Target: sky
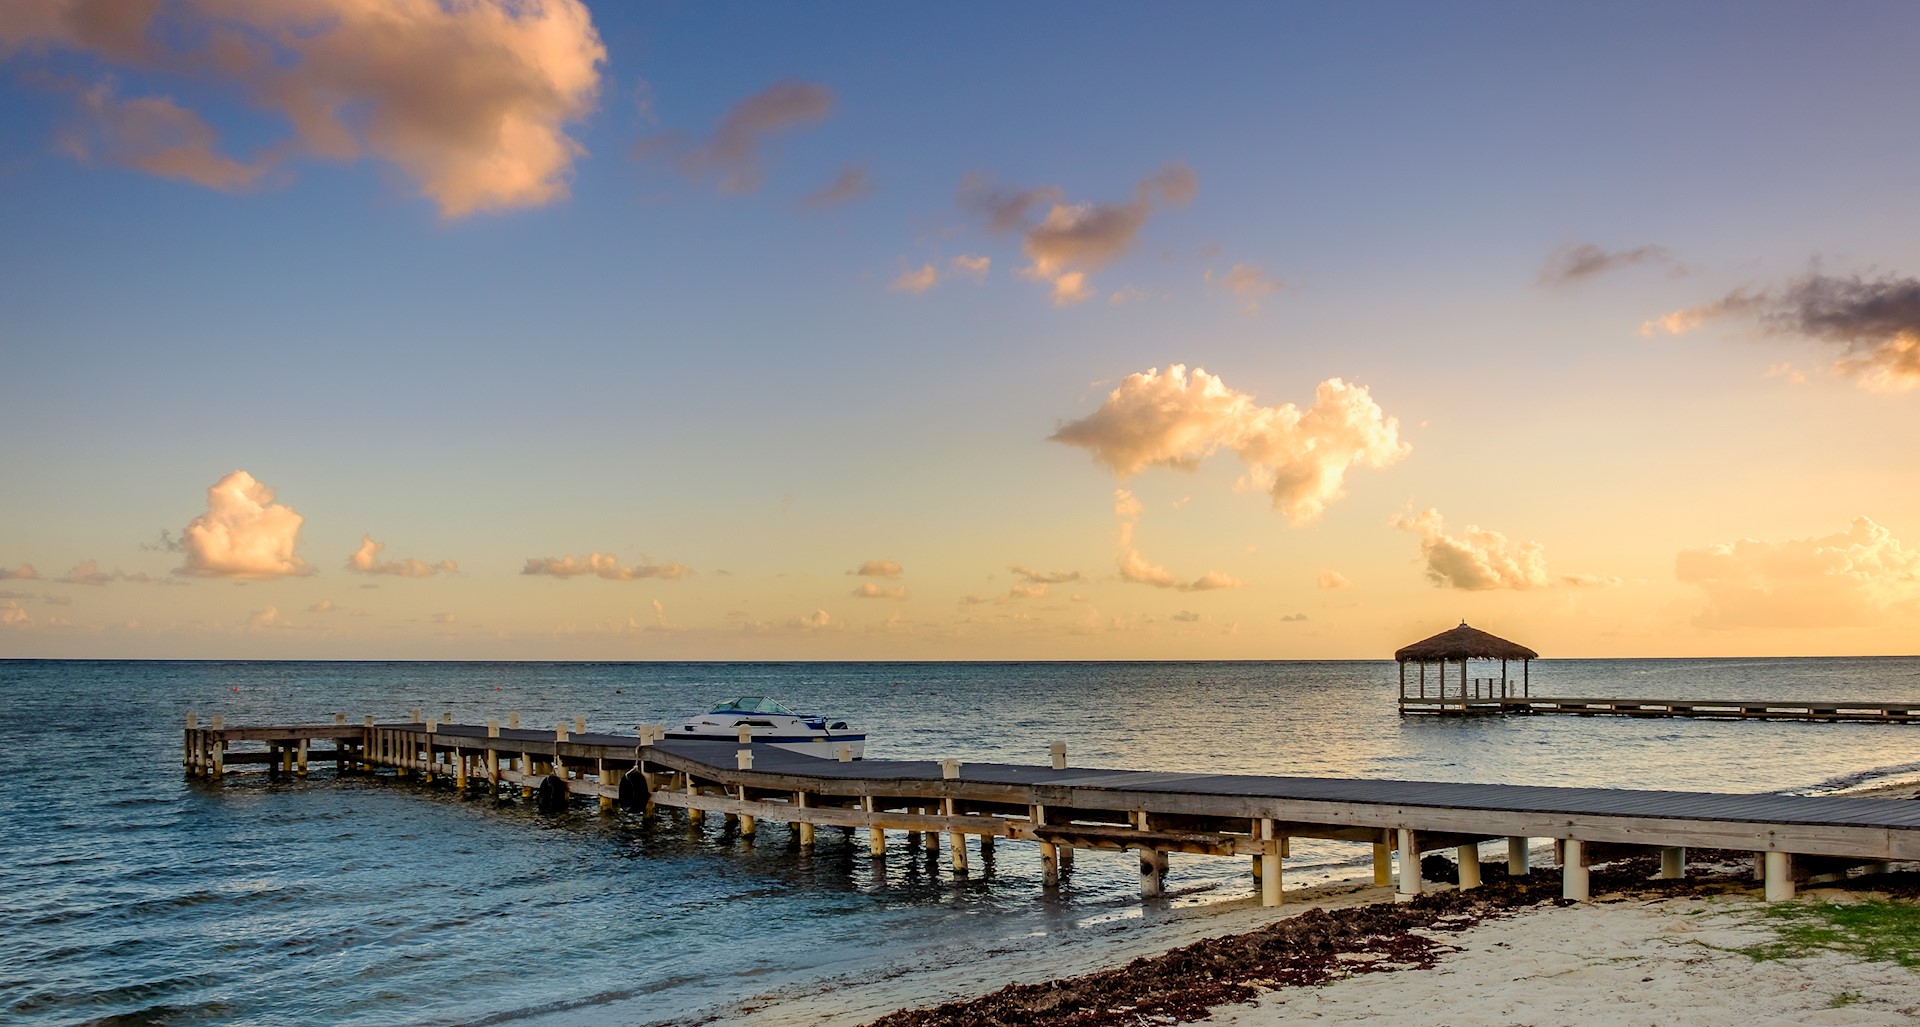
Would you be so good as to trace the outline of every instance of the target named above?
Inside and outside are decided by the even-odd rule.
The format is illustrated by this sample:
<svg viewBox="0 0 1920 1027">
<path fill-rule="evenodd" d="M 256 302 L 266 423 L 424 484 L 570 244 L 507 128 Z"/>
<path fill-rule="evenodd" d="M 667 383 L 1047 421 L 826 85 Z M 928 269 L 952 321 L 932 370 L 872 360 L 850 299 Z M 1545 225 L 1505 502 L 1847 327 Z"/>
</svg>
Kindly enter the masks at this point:
<svg viewBox="0 0 1920 1027">
<path fill-rule="evenodd" d="M 1914 127 L 1920 6 L 1888 3 L 783 5 L 476 0 L 12 0 L 0 16 L 0 657 L 434 659 L 1371 659 L 1464 620 L 1555 657 L 1911 654 L 1920 651 L 1920 134 Z"/>
</svg>

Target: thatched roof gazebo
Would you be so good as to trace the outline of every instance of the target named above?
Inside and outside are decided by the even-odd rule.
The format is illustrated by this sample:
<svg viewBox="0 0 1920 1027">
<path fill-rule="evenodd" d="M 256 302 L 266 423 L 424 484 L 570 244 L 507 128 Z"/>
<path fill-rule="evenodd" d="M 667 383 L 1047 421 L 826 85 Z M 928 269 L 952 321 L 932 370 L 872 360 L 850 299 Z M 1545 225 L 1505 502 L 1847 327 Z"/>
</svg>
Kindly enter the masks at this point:
<svg viewBox="0 0 1920 1027">
<path fill-rule="evenodd" d="M 1460 625 L 1399 649 L 1394 654 L 1399 667 L 1401 712 L 1435 713 L 1501 712 L 1503 702 L 1510 697 L 1509 661 L 1522 662 L 1522 697 L 1530 696 L 1530 661 L 1540 657 L 1534 650 L 1470 626 L 1463 620 Z M 1499 678 L 1469 679 L 1468 663 L 1472 660 L 1500 660 L 1501 666 Z M 1456 694 L 1448 694 L 1446 668 L 1450 662 L 1461 665 Z M 1440 672 L 1437 692 L 1430 696 L 1425 673 L 1428 664 L 1437 664 Z M 1408 694 L 1407 666 L 1410 662 L 1417 667 L 1417 694 Z"/>
</svg>

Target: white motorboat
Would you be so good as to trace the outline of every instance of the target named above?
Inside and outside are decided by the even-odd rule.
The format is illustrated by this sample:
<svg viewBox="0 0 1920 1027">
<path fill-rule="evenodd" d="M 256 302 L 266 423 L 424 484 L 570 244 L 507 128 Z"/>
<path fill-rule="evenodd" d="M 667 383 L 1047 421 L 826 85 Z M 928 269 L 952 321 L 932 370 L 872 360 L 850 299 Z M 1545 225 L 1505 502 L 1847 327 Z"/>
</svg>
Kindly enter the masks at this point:
<svg viewBox="0 0 1920 1027">
<path fill-rule="evenodd" d="M 728 700 L 713 707 L 708 712 L 681 720 L 679 728 L 666 731 L 665 738 L 670 741 L 705 741 L 738 743 L 741 731 L 746 730 L 750 741 L 820 758 L 840 759 L 843 746 L 849 751 L 852 759 L 863 759 L 866 734 L 850 728 L 846 721 L 817 715 L 797 713 L 770 698 L 762 696 L 746 696 Z"/>
</svg>

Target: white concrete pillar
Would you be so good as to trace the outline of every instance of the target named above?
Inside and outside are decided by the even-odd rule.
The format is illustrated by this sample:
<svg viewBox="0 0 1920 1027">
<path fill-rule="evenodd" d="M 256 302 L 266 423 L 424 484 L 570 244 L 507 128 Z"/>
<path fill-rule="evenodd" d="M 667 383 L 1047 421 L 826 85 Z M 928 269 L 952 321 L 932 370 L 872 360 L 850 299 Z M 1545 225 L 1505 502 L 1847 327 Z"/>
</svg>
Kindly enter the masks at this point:
<svg viewBox="0 0 1920 1027">
<path fill-rule="evenodd" d="M 1260 857 L 1260 873 L 1261 905 L 1270 907 L 1281 906 L 1283 899 L 1282 879 L 1283 862 L 1279 853 L 1280 842 L 1276 835 L 1276 825 L 1272 819 L 1260 819 L 1260 835 L 1265 849 Z"/>
<path fill-rule="evenodd" d="M 1416 833 L 1412 829 L 1402 828 L 1398 830 L 1399 870 L 1399 885 L 1396 896 L 1396 901 L 1408 901 L 1422 892 L 1420 860 Z"/>
<path fill-rule="evenodd" d="M 1508 846 L 1507 868 L 1509 876 L 1514 877 L 1527 876 L 1530 871 L 1530 838 L 1522 837 L 1508 837 Z"/>
<path fill-rule="evenodd" d="M 736 752 L 737 769 L 743 771 L 752 770 L 754 765 L 754 753 L 750 748 L 740 748 Z"/>
<path fill-rule="evenodd" d="M 1481 887 L 1482 878 L 1479 848 L 1478 844 L 1465 844 L 1457 847 L 1456 853 L 1459 870 L 1459 890 L 1466 890 Z"/>
<path fill-rule="evenodd" d="M 1686 861 L 1686 847 L 1662 847 L 1661 852 L 1661 869 L 1658 878 L 1665 879 L 1681 879 L 1685 877 Z"/>
<path fill-rule="evenodd" d="M 1790 854 L 1778 851 L 1769 851 L 1764 854 L 1764 870 L 1765 874 L 1764 895 L 1766 901 L 1771 902 L 1790 900 L 1795 896 L 1795 886 L 1792 875 L 1792 863 Z"/>
<path fill-rule="evenodd" d="M 1575 901 L 1587 901 L 1590 897 L 1589 870 L 1583 840 L 1570 838 L 1564 840 L 1562 862 L 1563 884 L 1563 898 Z"/>
<path fill-rule="evenodd" d="M 1140 882 L 1140 891 L 1143 899 L 1157 898 L 1163 894 L 1159 853 L 1154 850 L 1144 849 L 1139 852 Z"/>
</svg>

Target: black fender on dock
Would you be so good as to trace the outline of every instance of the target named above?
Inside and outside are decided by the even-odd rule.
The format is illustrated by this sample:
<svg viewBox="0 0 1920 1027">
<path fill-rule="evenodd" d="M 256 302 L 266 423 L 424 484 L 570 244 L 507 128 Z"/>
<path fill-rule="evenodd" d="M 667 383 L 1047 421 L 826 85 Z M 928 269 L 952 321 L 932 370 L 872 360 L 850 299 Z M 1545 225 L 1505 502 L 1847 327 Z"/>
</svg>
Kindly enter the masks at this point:
<svg viewBox="0 0 1920 1027">
<path fill-rule="evenodd" d="M 650 791 L 645 775 L 636 769 L 627 772 L 621 776 L 618 786 L 618 803 L 624 809 L 643 812 L 650 798 Z"/>
<path fill-rule="evenodd" d="M 569 805 L 570 793 L 566 782 L 557 776 L 550 775 L 543 779 L 536 793 L 537 808 L 540 812 L 549 814 L 565 812 Z"/>
</svg>

